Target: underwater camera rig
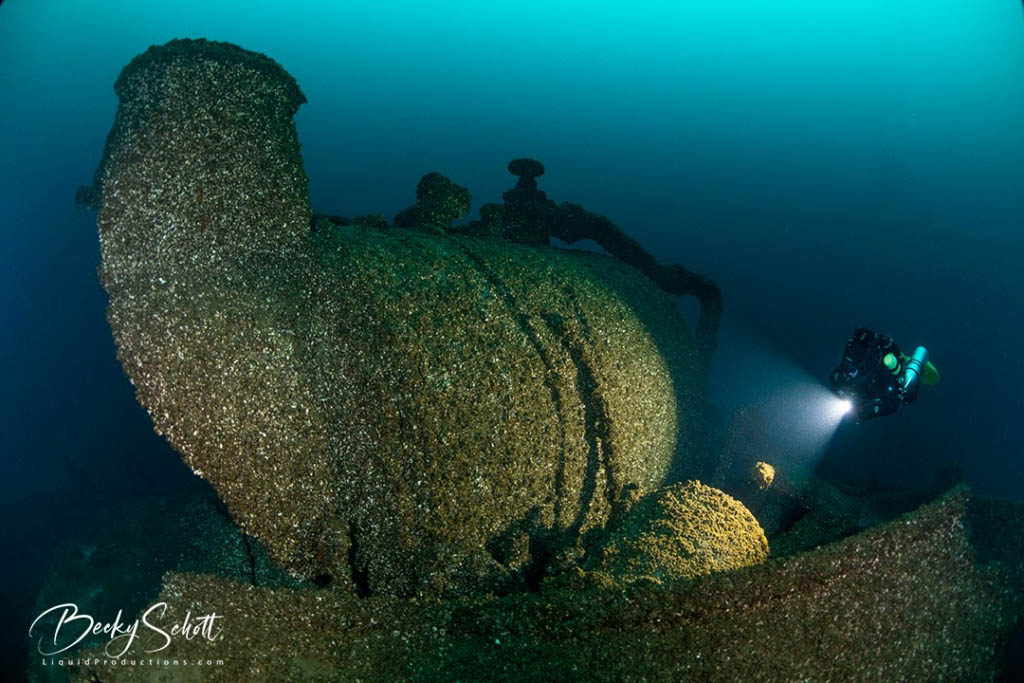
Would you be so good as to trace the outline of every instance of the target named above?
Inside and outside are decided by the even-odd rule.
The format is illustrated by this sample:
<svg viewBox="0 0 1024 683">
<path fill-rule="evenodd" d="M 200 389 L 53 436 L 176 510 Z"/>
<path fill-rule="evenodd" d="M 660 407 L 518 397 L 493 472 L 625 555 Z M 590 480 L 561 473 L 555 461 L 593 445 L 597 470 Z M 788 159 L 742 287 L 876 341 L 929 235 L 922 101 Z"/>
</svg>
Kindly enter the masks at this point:
<svg viewBox="0 0 1024 683">
<path fill-rule="evenodd" d="M 846 344 L 839 364 L 830 376 L 830 386 L 837 395 L 850 403 L 849 414 L 859 421 L 896 413 L 901 404 L 911 404 L 916 398 L 921 384 L 931 385 L 938 382 L 938 373 L 928 359 L 928 350 L 919 345 L 909 357 L 902 354 L 897 344 L 887 335 L 863 328 L 854 331 Z"/>
</svg>

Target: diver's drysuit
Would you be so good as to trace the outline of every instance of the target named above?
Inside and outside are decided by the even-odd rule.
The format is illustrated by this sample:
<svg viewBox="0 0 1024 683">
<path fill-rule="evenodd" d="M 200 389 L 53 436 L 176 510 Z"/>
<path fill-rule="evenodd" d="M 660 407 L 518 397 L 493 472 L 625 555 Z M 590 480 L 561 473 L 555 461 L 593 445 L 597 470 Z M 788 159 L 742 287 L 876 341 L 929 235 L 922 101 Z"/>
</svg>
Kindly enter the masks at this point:
<svg viewBox="0 0 1024 683">
<path fill-rule="evenodd" d="M 851 402 L 851 412 L 860 420 L 888 415 L 896 412 L 901 404 L 910 404 L 915 400 L 921 383 L 932 385 L 938 382 L 939 376 L 937 370 L 927 359 L 927 351 L 919 346 L 911 357 L 903 355 L 895 342 L 887 335 L 864 328 L 856 329 L 846 344 L 839 364 L 830 377 L 830 385 L 837 394 Z"/>
</svg>

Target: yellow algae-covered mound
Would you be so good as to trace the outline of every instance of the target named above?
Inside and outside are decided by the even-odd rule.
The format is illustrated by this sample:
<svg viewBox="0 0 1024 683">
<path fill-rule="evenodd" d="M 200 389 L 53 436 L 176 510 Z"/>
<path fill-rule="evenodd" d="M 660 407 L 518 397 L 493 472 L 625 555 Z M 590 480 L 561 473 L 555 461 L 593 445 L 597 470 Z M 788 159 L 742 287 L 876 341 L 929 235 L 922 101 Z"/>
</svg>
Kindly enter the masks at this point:
<svg viewBox="0 0 1024 683">
<path fill-rule="evenodd" d="M 769 488 L 773 483 L 775 476 L 775 468 L 771 465 L 762 461 L 757 461 L 754 466 L 751 473 L 751 477 L 753 482 L 759 490 L 764 490 Z"/>
<path fill-rule="evenodd" d="M 736 569 L 764 562 L 769 554 L 768 542 L 757 520 L 741 503 L 719 490 L 694 481 L 670 486 L 654 492 L 635 503 L 602 551 L 601 569 L 621 581 L 630 582 L 642 579 L 664 581 L 690 578 L 714 572 Z"/>
<path fill-rule="evenodd" d="M 102 281 L 110 297 L 108 313 L 120 360 L 155 424 L 197 474 L 211 482 L 242 529 L 263 541 L 273 557 L 294 574 L 325 582 L 354 579 L 360 594 L 462 593 L 514 581 L 606 519 L 613 502 L 626 485 L 647 492 L 661 485 L 673 460 L 687 472 L 701 403 L 691 334 L 666 296 L 640 272 L 610 257 L 447 233 L 313 222 L 292 114 L 305 99 L 291 76 L 266 56 L 223 43 L 181 40 L 148 50 L 126 66 L 115 87 L 121 104 L 90 196 L 98 212 Z"/>
</svg>

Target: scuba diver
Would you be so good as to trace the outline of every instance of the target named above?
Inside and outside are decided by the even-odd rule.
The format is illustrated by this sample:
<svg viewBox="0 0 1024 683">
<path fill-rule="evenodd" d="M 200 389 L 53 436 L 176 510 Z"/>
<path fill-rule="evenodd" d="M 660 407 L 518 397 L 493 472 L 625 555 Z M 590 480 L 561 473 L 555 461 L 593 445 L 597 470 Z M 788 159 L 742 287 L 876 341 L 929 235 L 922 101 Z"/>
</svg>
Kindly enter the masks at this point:
<svg viewBox="0 0 1024 683">
<path fill-rule="evenodd" d="M 850 403 L 850 414 L 860 421 L 895 413 L 901 404 L 911 404 L 916 398 L 921 384 L 930 386 L 939 382 L 939 374 L 928 358 L 928 351 L 923 347 L 918 346 L 909 357 L 902 354 L 897 344 L 887 335 L 864 328 L 856 329 L 847 342 L 839 364 L 830 377 L 830 385 L 836 394 Z"/>
</svg>

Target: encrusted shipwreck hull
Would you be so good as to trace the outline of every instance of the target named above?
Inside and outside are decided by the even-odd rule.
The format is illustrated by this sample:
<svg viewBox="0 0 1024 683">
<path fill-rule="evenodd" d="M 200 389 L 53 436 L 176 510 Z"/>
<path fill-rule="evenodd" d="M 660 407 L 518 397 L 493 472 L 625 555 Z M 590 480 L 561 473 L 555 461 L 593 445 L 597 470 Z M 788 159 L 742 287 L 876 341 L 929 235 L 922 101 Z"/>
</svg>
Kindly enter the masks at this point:
<svg viewBox="0 0 1024 683">
<path fill-rule="evenodd" d="M 313 223 L 292 115 L 304 99 L 294 80 L 271 59 L 233 46 L 203 41 L 175 41 L 142 54 L 124 69 L 115 86 L 121 104 L 93 190 L 101 239 L 101 273 L 120 359 L 156 425 L 192 468 L 214 486 L 241 527 L 264 542 L 274 557 L 296 575 L 320 579 L 356 576 L 366 592 L 397 595 L 458 593 L 505 584 L 535 561 L 573 546 L 585 530 L 602 525 L 624 486 L 647 492 L 662 484 L 673 459 L 692 456 L 701 398 L 691 334 L 666 296 L 638 271 L 609 257 L 429 231 Z"/>
<path fill-rule="evenodd" d="M 212 575 L 167 574 L 161 598 L 171 604 L 176 620 L 186 611 L 223 614 L 223 641 L 176 641 L 161 656 L 169 660 L 222 659 L 224 664 L 200 669 L 204 680 L 406 680 L 429 681 L 471 680 L 656 681 L 679 680 L 750 681 L 991 681 L 999 671 L 1000 647 L 1020 608 L 1020 594 L 1009 587 L 1001 566 L 978 567 L 963 522 L 969 494 L 961 487 L 922 509 L 857 536 L 817 550 L 741 570 L 711 575 L 699 580 L 623 587 L 601 573 L 577 573 L 545 584 L 537 592 L 433 602 L 356 596 L 339 588 L 320 591 L 257 588 Z M 153 680 L 160 668 L 98 666 L 77 671 L 83 680 Z"/>
</svg>

